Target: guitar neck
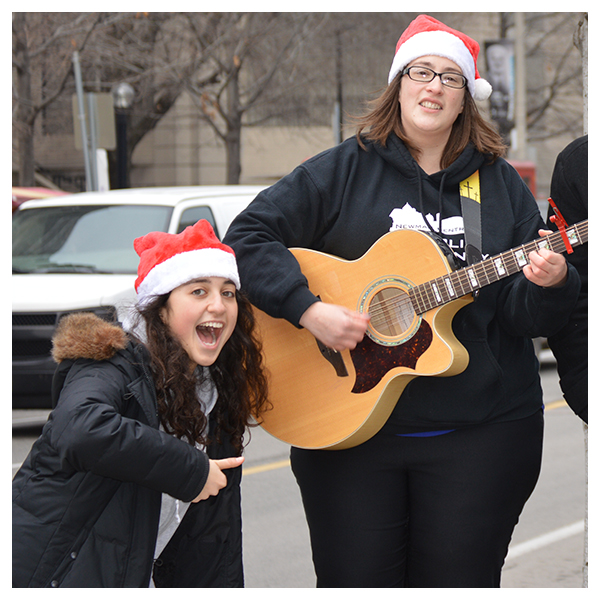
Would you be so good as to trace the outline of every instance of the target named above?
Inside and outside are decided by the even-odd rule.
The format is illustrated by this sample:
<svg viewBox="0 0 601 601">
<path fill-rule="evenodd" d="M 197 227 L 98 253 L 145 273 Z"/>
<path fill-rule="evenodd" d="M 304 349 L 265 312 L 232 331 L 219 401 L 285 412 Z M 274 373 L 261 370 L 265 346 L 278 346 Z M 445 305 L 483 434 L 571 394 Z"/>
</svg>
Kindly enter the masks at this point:
<svg viewBox="0 0 601 601">
<path fill-rule="evenodd" d="M 424 283 L 414 287 L 410 290 L 409 295 L 417 314 L 421 314 L 478 290 L 488 285 L 519 272 L 529 263 L 529 255 L 532 251 L 547 248 L 557 253 L 562 253 L 566 251 L 567 247 L 561 232 L 557 231 L 547 236 L 534 240 L 523 245 L 499 254 L 480 262 L 455 271 L 449 274 Z M 571 247 L 582 245 L 588 241 L 588 219 L 565 229 Z"/>
</svg>

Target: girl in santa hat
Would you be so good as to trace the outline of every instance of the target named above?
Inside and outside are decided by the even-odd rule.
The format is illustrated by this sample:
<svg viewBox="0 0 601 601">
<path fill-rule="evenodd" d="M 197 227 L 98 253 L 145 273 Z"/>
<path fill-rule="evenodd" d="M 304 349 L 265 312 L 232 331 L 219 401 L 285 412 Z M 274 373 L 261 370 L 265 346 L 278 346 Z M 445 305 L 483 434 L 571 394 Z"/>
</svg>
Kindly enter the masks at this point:
<svg viewBox="0 0 601 601">
<path fill-rule="evenodd" d="M 543 433 L 542 392 L 531 338 L 549 335 L 563 326 L 577 298 L 579 277 L 562 255 L 542 247 L 529 255 L 522 272 L 481 289 L 476 300 L 457 311 L 451 326 L 470 359 L 451 377 L 414 377 L 404 389 L 383 426 L 367 441 L 343 450 L 292 447 L 291 465 L 300 487 L 309 528 L 318 587 L 499 587 L 501 570 L 515 524 L 539 474 Z M 323 291 L 311 289 L 289 247 L 304 247 L 353 261 L 361 258 L 385 233 L 400 229 L 418 230 L 442 238 L 459 265 L 499 254 L 543 235 L 544 224 L 534 198 L 516 171 L 502 157 L 505 151 L 501 137 L 480 115 L 475 101 L 486 99 L 492 90 L 477 71 L 478 45 L 475 40 L 424 14 L 413 21 L 399 39 L 385 91 L 359 120 L 357 135 L 307 161 L 263 193 L 235 219 L 225 239 L 237 252 L 245 290 L 252 302 L 268 314 L 307 329 L 322 344 L 340 352 L 349 374 L 355 373 L 354 349 L 360 344 L 361 353 L 378 339 L 377 326 L 355 298 L 346 307 L 321 301 Z M 459 193 L 465 181 L 470 188 L 468 210 L 480 212 L 473 228 L 482 239 L 466 249 L 466 227 Z M 410 246 L 398 250 L 417 265 L 433 259 L 417 255 Z M 428 350 L 419 352 L 414 374 L 427 373 Z M 403 282 L 403 273 L 375 273 L 364 289 L 386 277 Z M 450 294 L 443 283 L 431 296 Z M 408 321 L 426 326 L 420 315 Z M 335 427 L 336 414 L 324 421 Z M 398 348 L 403 350 L 406 340 L 399 336 Z M 501 276 L 505 266 L 495 264 Z M 440 319 L 434 327 L 446 328 Z M 346 411 L 340 403 L 340 420 Z"/>
<path fill-rule="evenodd" d="M 177 235 L 154 231 L 133 243 L 140 259 L 136 283 L 138 316 L 128 322 L 126 331 L 89 313 L 74 314 L 62 319 L 54 339 L 53 356 L 59 364 L 53 386 L 56 407 L 13 482 L 13 587 L 243 587 L 240 492 L 243 437 L 252 417 L 266 405 L 266 386 L 259 347 L 255 339 L 252 307 L 239 292 L 240 284 L 234 252 L 217 239 L 209 223 L 201 220 Z"/>
</svg>

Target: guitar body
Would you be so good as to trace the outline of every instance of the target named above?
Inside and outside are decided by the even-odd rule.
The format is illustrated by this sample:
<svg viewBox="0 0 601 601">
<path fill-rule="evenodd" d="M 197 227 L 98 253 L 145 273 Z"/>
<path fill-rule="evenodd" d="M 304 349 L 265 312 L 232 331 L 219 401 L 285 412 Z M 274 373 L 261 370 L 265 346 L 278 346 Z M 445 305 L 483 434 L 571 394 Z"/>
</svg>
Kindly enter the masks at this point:
<svg viewBox="0 0 601 601">
<path fill-rule="evenodd" d="M 341 449 L 353 447 L 369 439 L 384 425 L 406 385 L 416 376 L 450 376 L 462 372 L 468 365 L 468 353 L 452 333 L 451 321 L 458 310 L 473 300 L 469 294 L 420 315 L 416 314 L 406 292 L 415 286 L 453 272 L 437 242 L 427 235 L 413 230 L 399 230 L 384 235 L 360 260 L 348 261 L 311 250 L 291 249 L 308 280 L 311 291 L 323 301 L 371 314 L 368 334 L 355 350 L 338 353 L 321 348 L 309 330 L 298 329 L 283 319 L 275 319 L 255 308 L 269 380 L 271 408 L 258 416 L 261 426 L 278 439 L 297 447 L 309 449 Z"/>
</svg>

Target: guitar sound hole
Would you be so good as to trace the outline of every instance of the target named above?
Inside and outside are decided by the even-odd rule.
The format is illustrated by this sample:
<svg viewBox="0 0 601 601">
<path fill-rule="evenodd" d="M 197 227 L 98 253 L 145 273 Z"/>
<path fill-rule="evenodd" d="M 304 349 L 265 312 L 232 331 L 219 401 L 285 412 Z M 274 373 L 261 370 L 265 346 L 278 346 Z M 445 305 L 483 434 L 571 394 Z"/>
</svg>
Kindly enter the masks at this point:
<svg viewBox="0 0 601 601">
<path fill-rule="evenodd" d="M 371 318 L 370 325 L 375 331 L 382 336 L 393 338 L 404 336 L 409 330 L 414 330 L 416 323 L 416 315 L 409 297 L 406 292 L 398 288 L 389 287 L 381 290 L 374 295 L 371 302 L 369 311 Z"/>
</svg>

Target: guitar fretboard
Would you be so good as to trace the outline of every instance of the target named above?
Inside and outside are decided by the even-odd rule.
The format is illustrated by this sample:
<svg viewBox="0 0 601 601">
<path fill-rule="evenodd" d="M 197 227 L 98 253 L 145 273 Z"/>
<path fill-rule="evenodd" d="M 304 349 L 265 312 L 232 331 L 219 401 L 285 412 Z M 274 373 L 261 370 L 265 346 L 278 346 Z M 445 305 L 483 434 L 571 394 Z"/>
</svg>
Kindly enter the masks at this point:
<svg viewBox="0 0 601 601">
<path fill-rule="evenodd" d="M 529 263 L 529 253 L 543 248 L 547 248 L 557 253 L 563 253 L 567 248 L 561 233 L 558 231 L 487 259 L 411 288 L 409 295 L 416 313 L 421 314 L 459 298 L 520 271 Z M 565 229 L 571 247 L 577 246 L 588 242 L 588 219 Z"/>
</svg>

